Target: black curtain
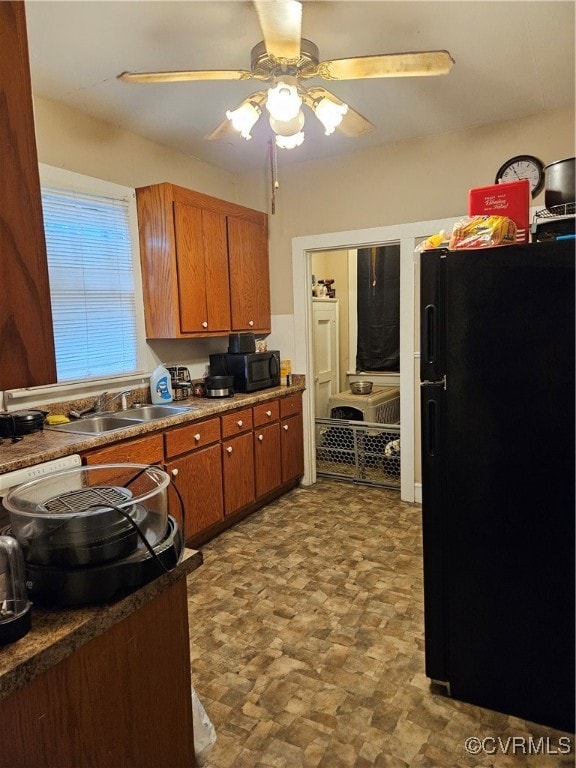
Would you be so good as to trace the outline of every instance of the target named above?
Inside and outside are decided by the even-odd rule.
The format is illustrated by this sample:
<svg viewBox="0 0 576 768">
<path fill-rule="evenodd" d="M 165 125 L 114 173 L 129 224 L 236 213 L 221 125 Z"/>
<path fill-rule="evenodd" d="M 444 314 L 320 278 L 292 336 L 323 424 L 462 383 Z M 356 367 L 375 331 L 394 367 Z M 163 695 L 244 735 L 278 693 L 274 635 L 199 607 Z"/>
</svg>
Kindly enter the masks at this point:
<svg viewBox="0 0 576 768">
<path fill-rule="evenodd" d="M 358 329 L 356 371 L 399 371 L 399 333 L 400 277 L 400 244 L 389 245 L 358 250 L 357 269 L 357 309 Z"/>
</svg>

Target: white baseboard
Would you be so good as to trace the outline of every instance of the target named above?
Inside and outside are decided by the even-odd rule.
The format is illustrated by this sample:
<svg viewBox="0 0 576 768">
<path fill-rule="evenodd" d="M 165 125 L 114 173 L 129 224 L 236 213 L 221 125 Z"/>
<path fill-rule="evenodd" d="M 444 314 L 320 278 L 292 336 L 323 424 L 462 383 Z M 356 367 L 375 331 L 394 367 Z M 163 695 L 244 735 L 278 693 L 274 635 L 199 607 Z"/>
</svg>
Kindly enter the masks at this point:
<svg viewBox="0 0 576 768">
<path fill-rule="evenodd" d="M 422 504 L 422 484 L 420 483 L 415 483 L 414 486 L 414 499 L 415 503 Z"/>
</svg>

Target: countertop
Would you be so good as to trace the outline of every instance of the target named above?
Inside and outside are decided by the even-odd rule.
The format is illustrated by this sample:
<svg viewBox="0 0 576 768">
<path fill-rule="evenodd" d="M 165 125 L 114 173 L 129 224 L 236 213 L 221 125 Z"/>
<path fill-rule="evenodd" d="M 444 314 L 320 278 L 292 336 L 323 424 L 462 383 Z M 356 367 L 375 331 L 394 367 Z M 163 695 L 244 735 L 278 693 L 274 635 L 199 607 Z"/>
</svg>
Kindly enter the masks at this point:
<svg viewBox="0 0 576 768">
<path fill-rule="evenodd" d="M 201 551 L 186 549 L 180 563 L 169 572 L 158 577 L 126 597 L 115 602 L 103 605 L 55 610 L 32 607 L 32 628 L 22 639 L 0 648 L 0 699 L 4 698 L 25 685 L 38 675 L 57 664 L 87 643 L 102 634 L 168 588 L 178 580 L 201 566 L 203 561 Z"/>
<path fill-rule="evenodd" d="M 200 420 L 236 409 L 257 404 L 278 397 L 300 392 L 306 387 L 299 383 L 289 386 L 279 386 L 247 394 L 237 393 L 228 398 L 201 398 L 193 397 L 171 403 L 177 406 L 193 406 L 195 410 L 163 419 L 158 419 L 102 435 L 82 435 L 64 432 L 49 428 L 23 436 L 22 440 L 14 444 L 8 439 L 4 439 L 0 447 L 0 474 L 19 469 L 120 441 L 163 430 L 177 425 Z"/>
</svg>

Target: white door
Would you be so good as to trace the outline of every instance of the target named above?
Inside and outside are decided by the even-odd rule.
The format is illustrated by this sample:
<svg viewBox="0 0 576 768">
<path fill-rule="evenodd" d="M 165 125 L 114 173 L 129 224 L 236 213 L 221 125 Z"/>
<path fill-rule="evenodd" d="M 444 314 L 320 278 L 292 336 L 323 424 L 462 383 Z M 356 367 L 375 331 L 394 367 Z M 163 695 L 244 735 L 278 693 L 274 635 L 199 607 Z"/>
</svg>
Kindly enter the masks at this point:
<svg viewBox="0 0 576 768">
<path fill-rule="evenodd" d="M 339 391 L 339 356 L 338 352 L 339 336 L 338 305 L 338 299 L 313 299 L 313 347 L 315 404 L 316 418 L 329 418 L 328 407 L 328 398 Z"/>
</svg>

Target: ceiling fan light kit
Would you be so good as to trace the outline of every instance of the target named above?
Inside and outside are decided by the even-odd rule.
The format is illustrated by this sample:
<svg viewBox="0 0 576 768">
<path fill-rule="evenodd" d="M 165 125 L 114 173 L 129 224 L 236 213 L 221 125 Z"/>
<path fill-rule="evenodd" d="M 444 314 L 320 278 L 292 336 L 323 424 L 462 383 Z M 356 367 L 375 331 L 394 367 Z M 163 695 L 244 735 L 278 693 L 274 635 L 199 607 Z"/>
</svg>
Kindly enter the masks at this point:
<svg viewBox="0 0 576 768">
<path fill-rule="evenodd" d="M 266 102 L 266 107 L 270 114 L 275 120 L 287 122 L 295 118 L 298 114 L 302 103 L 302 99 L 298 91 L 298 85 L 296 77 L 290 76 L 286 76 L 278 81 L 275 85 L 268 90 Z"/>
<path fill-rule="evenodd" d="M 344 116 L 348 111 L 348 105 L 344 103 L 337 104 L 326 97 L 323 97 L 315 103 L 314 111 L 316 116 L 324 126 L 325 130 L 325 135 L 331 135 L 340 124 Z"/>
<path fill-rule="evenodd" d="M 261 111 L 259 104 L 255 101 L 249 100 L 240 105 L 238 108 L 232 111 L 228 110 L 225 115 L 231 123 L 234 129 L 239 132 L 241 136 L 247 140 L 251 139 L 250 131 L 260 117 Z"/>
<path fill-rule="evenodd" d="M 320 61 L 318 47 L 311 41 L 301 37 L 302 15 L 302 3 L 297 0 L 253 0 L 264 39 L 252 48 L 251 55 L 251 70 L 192 70 L 168 72 L 121 73 L 118 77 L 128 83 L 149 83 L 209 80 L 239 80 L 254 79 L 269 83 L 267 90 L 251 94 L 234 110 L 226 110 L 226 119 L 206 138 L 219 139 L 237 132 L 248 141 L 251 137 L 250 131 L 260 117 L 264 102 L 270 114 L 269 120 L 278 148 L 293 148 L 303 143 L 304 114 L 301 109 L 303 103 L 311 109 L 324 127 L 324 135 L 331 135 L 337 129 L 347 137 L 361 137 L 374 127 L 369 120 L 324 88 L 314 86 L 306 88 L 302 82 L 315 77 L 332 81 L 376 78 L 447 75 L 454 63 L 449 51 L 441 50 L 373 55 Z"/>
</svg>

